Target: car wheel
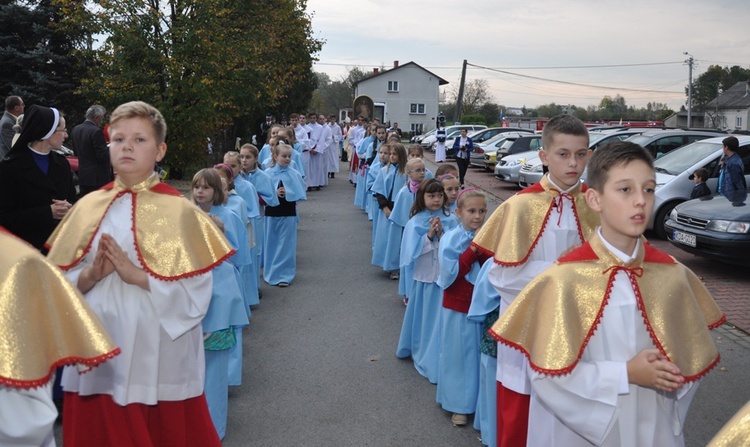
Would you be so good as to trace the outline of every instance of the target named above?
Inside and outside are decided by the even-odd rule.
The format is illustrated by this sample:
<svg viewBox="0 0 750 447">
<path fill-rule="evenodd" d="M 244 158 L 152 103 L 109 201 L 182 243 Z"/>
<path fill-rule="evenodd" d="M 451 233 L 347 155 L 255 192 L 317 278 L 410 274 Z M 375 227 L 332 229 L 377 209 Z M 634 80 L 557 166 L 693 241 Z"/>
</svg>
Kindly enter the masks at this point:
<svg viewBox="0 0 750 447">
<path fill-rule="evenodd" d="M 654 232 L 656 236 L 660 239 L 667 239 L 667 230 L 664 223 L 668 220 L 669 216 L 672 211 L 680 202 L 669 202 L 660 208 L 656 215 L 654 222 Z"/>
</svg>

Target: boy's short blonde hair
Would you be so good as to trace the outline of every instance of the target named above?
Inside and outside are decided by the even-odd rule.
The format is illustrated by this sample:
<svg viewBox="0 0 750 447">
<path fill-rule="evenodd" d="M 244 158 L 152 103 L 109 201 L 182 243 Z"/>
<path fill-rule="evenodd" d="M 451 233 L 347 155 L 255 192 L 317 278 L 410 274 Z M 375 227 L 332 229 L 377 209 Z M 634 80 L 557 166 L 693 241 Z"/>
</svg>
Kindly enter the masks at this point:
<svg viewBox="0 0 750 447">
<path fill-rule="evenodd" d="M 157 143 L 160 144 L 165 142 L 167 130 L 167 126 L 163 116 L 159 110 L 147 103 L 140 101 L 132 101 L 118 106 L 113 112 L 110 117 L 110 126 L 115 126 L 117 122 L 124 119 L 139 118 L 145 118 L 151 123 Z"/>
<path fill-rule="evenodd" d="M 583 121 L 571 115 L 557 115 L 548 121 L 544 126 L 542 133 L 542 148 L 545 150 L 551 149 L 555 135 L 562 134 L 585 137 L 587 141 L 587 147 L 589 143 L 589 133 Z"/>
</svg>

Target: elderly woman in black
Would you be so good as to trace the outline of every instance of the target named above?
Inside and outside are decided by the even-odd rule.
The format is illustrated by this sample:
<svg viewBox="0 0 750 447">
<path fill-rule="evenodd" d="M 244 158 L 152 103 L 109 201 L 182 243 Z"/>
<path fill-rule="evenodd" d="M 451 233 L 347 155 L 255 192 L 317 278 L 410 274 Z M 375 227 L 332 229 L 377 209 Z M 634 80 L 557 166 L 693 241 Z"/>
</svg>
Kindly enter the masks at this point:
<svg viewBox="0 0 750 447">
<path fill-rule="evenodd" d="M 75 201 L 76 195 L 71 168 L 66 158 L 53 150 L 60 148 L 67 135 L 64 118 L 57 109 L 34 105 L 26 109 L 20 135 L 5 158 L 0 163 L 0 224 L 45 253 L 44 243 Z"/>
</svg>

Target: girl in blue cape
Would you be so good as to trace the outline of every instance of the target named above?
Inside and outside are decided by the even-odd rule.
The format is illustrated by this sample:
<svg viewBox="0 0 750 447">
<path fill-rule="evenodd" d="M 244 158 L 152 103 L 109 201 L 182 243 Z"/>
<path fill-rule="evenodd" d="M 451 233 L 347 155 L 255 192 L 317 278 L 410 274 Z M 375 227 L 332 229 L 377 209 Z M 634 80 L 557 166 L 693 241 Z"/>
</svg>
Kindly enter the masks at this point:
<svg viewBox="0 0 750 447">
<path fill-rule="evenodd" d="M 371 147 L 375 138 L 375 130 L 377 126 L 376 124 L 372 123 L 366 129 L 365 135 L 356 147 L 356 152 L 359 163 L 357 167 L 355 189 L 354 206 L 364 209 L 364 205 L 363 201 L 365 197 L 365 192 L 364 190 L 366 178 L 365 176 L 366 172 L 365 168 L 366 158 L 366 153 L 369 147 Z"/>
<path fill-rule="evenodd" d="M 479 347 L 481 324 L 467 319 L 473 291 L 481 265 L 487 258 L 470 245 L 476 232 L 484 222 L 487 211 L 486 199 L 483 193 L 472 187 L 461 192 L 456 199 L 457 205 L 456 212 L 461 224 L 449 231 L 442 238 L 439 249 L 440 269 L 438 284 L 443 291 L 439 322 L 440 326 L 440 352 L 436 401 L 447 411 L 453 413 L 452 420 L 454 425 L 461 426 L 467 424 L 467 415 L 475 412 L 478 399 L 480 354 Z M 450 176 L 459 187 L 458 180 Z"/>
<path fill-rule="evenodd" d="M 241 218 L 234 212 L 223 204 L 227 199 L 227 193 L 223 184 L 222 176 L 217 169 L 202 169 L 195 174 L 192 183 L 192 201 L 204 211 L 216 217 L 223 223 L 225 235 L 236 252 L 229 261 L 239 271 L 251 264 L 249 245 L 245 226 Z M 229 386 L 241 386 L 242 368 L 242 328 L 235 328 L 235 337 L 238 343 L 231 347 L 229 352 L 228 381 Z M 245 316 L 250 317 L 249 292 L 257 293 L 257 290 L 248 291 L 246 281 L 240 280 L 240 287 L 243 297 Z M 217 168 L 222 170 L 231 169 L 227 166 L 226 168 Z"/>
<path fill-rule="evenodd" d="M 389 219 L 394 208 L 396 195 L 406 183 L 407 179 L 406 166 L 406 152 L 404 146 L 400 143 L 389 143 L 389 167 L 381 185 L 377 181 L 373 188 L 374 197 L 377 201 L 380 212 L 377 223 L 377 227 L 373 224 L 373 245 L 372 264 L 378 266 L 398 278 L 400 243 L 403 227 L 395 227 Z M 399 243 L 388 244 L 391 237 Z"/>
<path fill-rule="evenodd" d="M 249 213 L 247 203 L 239 194 L 236 190 L 236 184 L 233 177 L 233 168 L 224 162 L 213 166 L 222 177 L 222 185 L 224 186 L 225 200 L 224 206 L 229 209 L 240 217 L 247 241 L 247 247 L 243 247 L 237 251 L 242 253 L 244 261 L 240 262 L 236 265 L 243 280 L 241 286 L 245 294 L 247 307 L 259 304 L 258 289 L 258 279 L 253 276 L 255 259 L 253 250 L 254 242 L 252 238 L 252 230 L 248 231 L 249 220 Z M 253 212 L 257 213 L 257 209 Z"/>
<path fill-rule="evenodd" d="M 296 270 L 297 222 L 296 201 L 306 200 L 306 186 L 299 172 L 289 167 L 293 151 L 292 147 L 286 144 L 277 144 L 274 149 L 273 156 L 273 165 L 268 171 L 279 201 L 279 205 L 266 208 L 265 226 L 264 279 L 268 284 L 283 287 L 289 286 L 294 278 Z"/>
<path fill-rule="evenodd" d="M 245 144 L 240 149 L 240 154 L 242 169 L 240 176 L 249 182 L 255 187 L 259 199 L 260 215 L 251 221 L 254 229 L 255 243 L 255 249 L 258 262 L 254 264 L 256 268 L 255 278 L 260 276 L 260 269 L 263 265 L 264 234 L 264 224 L 265 206 L 278 206 L 278 198 L 271 182 L 270 176 L 258 166 L 258 148 L 250 144 Z"/>
<path fill-rule="evenodd" d="M 236 330 L 248 325 L 248 320 L 240 287 L 240 275 L 236 268 L 230 263 L 225 261 L 212 270 L 213 281 L 212 296 L 208 310 L 202 322 L 206 367 L 204 391 L 210 414 L 220 440 L 225 437 L 228 408 L 229 364 L 231 350 L 237 345 Z M 223 222 L 215 216 L 211 216 L 219 227 L 224 230 Z"/>
<path fill-rule="evenodd" d="M 366 180 L 365 205 L 365 210 L 368 216 L 368 220 L 373 220 L 376 212 L 378 210 L 377 203 L 374 197 L 372 189 L 383 166 L 384 166 L 383 161 L 385 160 L 385 165 L 389 165 L 389 150 L 385 141 L 376 140 L 376 144 L 378 144 L 377 152 L 373 152 L 372 162 L 368 164 Z"/>
<path fill-rule="evenodd" d="M 415 196 L 420 184 L 425 178 L 425 166 L 423 161 L 417 157 L 406 162 L 406 173 L 408 178 L 405 185 L 398 191 L 394 202 L 394 206 L 389 218 L 392 224 L 389 229 L 386 250 L 390 255 L 386 257 L 383 268 L 391 272 L 391 279 L 399 279 L 398 294 L 404 297 L 404 304 L 408 304 L 409 292 L 412 281 L 408 266 L 401 266 L 401 247 L 403 230 L 406 226 L 411 216 L 410 212 L 415 200 Z"/>
<path fill-rule="evenodd" d="M 305 177 L 305 173 L 303 161 L 300 153 L 293 149 L 291 161 L 289 167 L 298 171 L 304 180 Z M 292 133 L 286 133 L 284 128 L 278 131 L 278 135 L 269 140 L 269 144 L 272 152 L 276 145 L 281 144 L 287 144 L 291 146 L 288 136 Z M 268 157 L 262 163 L 262 169 L 267 170 L 273 166 L 273 157 Z"/>
<path fill-rule="evenodd" d="M 439 272 L 438 250 L 441 238 L 445 232 L 455 227 L 457 223 L 446 207 L 446 198 L 442 185 L 436 179 L 427 179 L 420 184 L 411 211 L 411 217 L 404 230 L 401 248 L 401 267 L 408 267 L 413 277 L 407 308 L 404 317 L 396 354 L 400 358 L 412 357 L 415 369 L 432 383 L 437 383 L 440 348 L 440 335 L 439 314 L 442 304 L 442 290 L 437 283 Z"/>
<path fill-rule="evenodd" d="M 390 165 L 390 148 L 388 144 L 382 144 L 378 155 L 379 167 L 372 186 L 370 189 L 371 194 L 369 199 L 373 202 L 370 206 L 373 224 L 371 239 L 373 254 L 375 251 L 375 240 L 379 223 L 387 222 L 387 218 L 381 208 L 378 199 L 379 193 L 385 192 L 385 179 L 392 169 Z M 375 165 L 373 165 L 370 172 L 373 172 Z"/>
<path fill-rule="evenodd" d="M 283 127 L 278 124 L 273 124 L 269 129 L 268 133 L 268 137 L 265 143 L 262 147 L 259 152 L 258 159 L 258 166 L 262 167 L 264 162 L 272 158 L 272 149 L 269 143 L 270 143 L 271 138 L 277 137 L 279 130 Z"/>
<path fill-rule="evenodd" d="M 446 192 L 447 202 L 447 206 L 450 211 L 456 216 L 457 210 L 457 199 L 460 192 L 461 191 L 459 179 L 455 175 L 451 174 L 443 174 L 445 175 L 436 176 L 444 187 Z"/>
</svg>

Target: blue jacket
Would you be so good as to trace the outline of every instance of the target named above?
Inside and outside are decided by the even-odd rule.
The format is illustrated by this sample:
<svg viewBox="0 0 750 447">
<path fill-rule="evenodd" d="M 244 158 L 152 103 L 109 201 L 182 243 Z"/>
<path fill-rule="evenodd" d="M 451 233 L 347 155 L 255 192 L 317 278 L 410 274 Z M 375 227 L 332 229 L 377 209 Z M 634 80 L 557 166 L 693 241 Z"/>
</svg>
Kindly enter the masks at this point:
<svg viewBox="0 0 750 447">
<path fill-rule="evenodd" d="M 467 136 L 466 149 L 467 153 L 467 157 L 465 158 L 469 158 L 471 156 L 469 155 L 473 150 L 473 142 L 471 138 Z M 460 148 L 460 144 L 461 138 L 459 135 L 454 141 L 453 148 L 456 152 L 456 156 L 458 156 L 458 152 Z"/>
<path fill-rule="evenodd" d="M 740 156 L 736 152 L 732 156 L 725 158 L 720 174 L 718 190 L 723 196 L 734 191 L 745 191 L 747 187 L 744 174 L 744 165 Z"/>
</svg>

